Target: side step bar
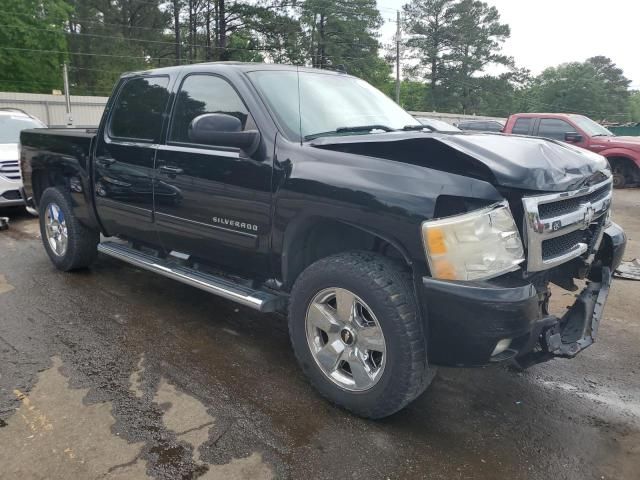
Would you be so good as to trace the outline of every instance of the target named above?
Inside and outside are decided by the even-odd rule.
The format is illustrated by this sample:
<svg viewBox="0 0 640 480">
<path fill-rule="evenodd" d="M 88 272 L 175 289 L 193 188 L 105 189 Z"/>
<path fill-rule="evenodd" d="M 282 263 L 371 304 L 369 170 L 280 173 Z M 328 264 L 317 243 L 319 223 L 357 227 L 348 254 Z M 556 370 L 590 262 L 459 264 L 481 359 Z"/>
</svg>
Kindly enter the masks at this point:
<svg viewBox="0 0 640 480">
<path fill-rule="evenodd" d="M 222 277 L 201 272 L 193 269 L 172 264 L 154 256 L 146 254 L 122 244 L 108 241 L 98 244 L 98 251 L 105 254 L 121 260 L 140 268 L 145 269 L 192 286 L 262 312 L 274 312 L 281 306 L 283 299 L 279 296 L 244 286 Z"/>
</svg>

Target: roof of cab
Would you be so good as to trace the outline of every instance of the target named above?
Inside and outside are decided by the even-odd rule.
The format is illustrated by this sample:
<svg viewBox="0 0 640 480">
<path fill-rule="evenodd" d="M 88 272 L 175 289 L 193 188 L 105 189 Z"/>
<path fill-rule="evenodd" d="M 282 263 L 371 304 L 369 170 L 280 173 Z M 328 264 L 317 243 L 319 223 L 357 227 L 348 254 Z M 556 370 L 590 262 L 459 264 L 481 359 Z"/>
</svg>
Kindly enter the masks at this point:
<svg viewBox="0 0 640 480">
<path fill-rule="evenodd" d="M 123 73 L 122 77 L 135 75 L 174 74 L 183 69 L 205 71 L 207 66 L 218 68 L 222 67 L 243 72 L 249 72 L 259 70 L 290 71 L 319 72 L 326 74 L 347 75 L 345 72 L 291 65 L 267 63 L 253 62 L 222 61 L 220 62 L 208 62 L 177 66 L 164 67 L 146 70 L 127 72 Z"/>
</svg>

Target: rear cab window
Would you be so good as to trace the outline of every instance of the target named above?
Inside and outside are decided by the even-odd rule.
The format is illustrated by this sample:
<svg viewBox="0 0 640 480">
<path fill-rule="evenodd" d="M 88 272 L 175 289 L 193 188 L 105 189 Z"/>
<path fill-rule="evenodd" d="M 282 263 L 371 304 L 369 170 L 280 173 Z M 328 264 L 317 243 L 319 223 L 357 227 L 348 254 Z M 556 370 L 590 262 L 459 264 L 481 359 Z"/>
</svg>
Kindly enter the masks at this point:
<svg viewBox="0 0 640 480">
<path fill-rule="evenodd" d="M 168 88 L 169 82 L 169 76 L 161 76 L 157 77 L 136 77 L 127 81 L 121 88 L 114 106 L 108 130 L 111 137 L 151 142 L 155 142 L 159 140 L 162 128 L 163 118 L 169 96 Z"/>
</svg>

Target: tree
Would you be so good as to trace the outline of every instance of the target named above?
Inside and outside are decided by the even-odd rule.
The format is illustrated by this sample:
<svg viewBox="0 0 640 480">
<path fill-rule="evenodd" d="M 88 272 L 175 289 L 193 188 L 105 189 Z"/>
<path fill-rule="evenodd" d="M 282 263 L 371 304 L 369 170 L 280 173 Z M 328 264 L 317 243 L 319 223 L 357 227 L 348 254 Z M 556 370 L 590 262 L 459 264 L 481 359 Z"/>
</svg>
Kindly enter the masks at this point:
<svg viewBox="0 0 640 480">
<path fill-rule="evenodd" d="M 89 94 L 108 95 L 121 72 L 175 64 L 175 46 L 170 35 L 166 34 L 171 24 L 171 14 L 169 10 L 161 10 L 159 6 L 167 3 L 162 0 L 151 1 L 147 0 L 73 0 L 71 12 L 68 23 L 68 38 L 70 58 L 70 77 L 76 93 Z"/>
<path fill-rule="evenodd" d="M 54 89 L 62 89 L 62 65 L 67 59 L 67 43 L 64 30 L 70 8 L 64 0 L 3 0 L 1 22 L 3 26 L 0 30 L 0 89 L 11 91 L 38 92 L 46 93 Z M 44 50 L 48 53 L 37 51 Z"/>
<path fill-rule="evenodd" d="M 311 65 L 317 68 L 334 68 L 340 65 L 346 66 L 349 73 L 363 78 L 379 86 L 388 80 L 391 69 L 378 54 L 379 46 L 377 31 L 382 24 L 382 19 L 376 5 L 376 0 L 307 0 L 300 4 L 300 21 L 308 36 L 308 48 Z"/>
<path fill-rule="evenodd" d="M 442 71 L 445 66 L 446 58 L 452 46 L 454 34 L 453 29 L 453 22 L 455 15 L 455 0 L 412 0 L 407 4 L 403 6 L 404 18 L 404 30 L 410 37 L 403 43 L 411 60 L 417 60 L 417 66 L 408 69 L 409 73 L 419 77 L 427 76 L 429 80 L 431 106 L 434 111 L 438 109 L 440 105 L 438 95 L 438 84 L 443 76 Z"/>
<path fill-rule="evenodd" d="M 610 60 L 602 62 L 602 57 L 594 57 L 600 60 L 590 59 L 584 62 L 572 62 L 545 69 L 535 80 L 532 87 L 530 111 L 547 111 L 580 113 L 598 120 L 609 120 L 624 121 L 628 120 L 628 100 L 629 94 L 627 89 L 628 81 Z"/>
<path fill-rule="evenodd" d="M 500 17 L 497 9 L 477 0 L 412 0 L 403 7 L 405 16 L 404 25 L 409 37 L 405 44 L 410 60 L 417 60 L 416 66 L 408 71 L 415 77 L 428 79 L 432 109 L 439 110 L 470 112 L 477 103 L 473 98 L 480 92 L 480 83 L 479 76 L 489 64 L 498 64 L 512 66 L 513 60 L 500 53 L 502 42 L 511 35 L 508 25 L 500 23 Z"/>
<path fill-rule="evenodd" d="M 602 102 L 607 104 L 611 113 L 620 113 L 625 111 L 629 100 L 629 88 L 631 81 L 625 77 L 622 69 L 616 66 L 610 58 L 603 56 L 595 56 L 586 60 L 586 63 L 592 65 L 595 70 L 597 78 L 602 82 L 604 89 L 604 95 L 606 99 Z"/>
<path fill-rule="evenodd" d="M 500 53 L 502 44 L 510 35 L 510 29 L 508 25 L 500 23 L 500 16 L 498 10 L 484 2 L 475 0 L 462 0 L 454 5 L 453 10 L 451 50 L 448 56 L 449 61 L 447 77 L 450 84 L 449 88 L 457 92 L 462 113 L 470 113 L 473 102 L 471 92 L 478 91 L 479 83 L 476 79 L 476 75 L 481 72 L 490 64 L 512 66 L 513 60 Z"/>
<path fill-rule="evenodd" d="M 634 122 L 640 122 L 640 91 L 635 91 L 630 94 L 629 101 L 629 111 L 630 119 Z"/>
</svg>

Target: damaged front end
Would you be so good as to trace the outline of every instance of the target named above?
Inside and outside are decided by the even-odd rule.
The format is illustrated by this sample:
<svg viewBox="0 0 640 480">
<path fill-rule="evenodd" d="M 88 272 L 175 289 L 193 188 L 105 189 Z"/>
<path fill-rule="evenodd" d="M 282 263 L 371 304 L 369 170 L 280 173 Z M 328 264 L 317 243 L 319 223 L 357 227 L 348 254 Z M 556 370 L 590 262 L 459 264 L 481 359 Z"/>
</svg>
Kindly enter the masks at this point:
<svg viewBox="0 0 640 480">
<path fill-rule="evenodd" d="M 620 262 L 627 242 L 623 230 L 609 219 L 612 192 L 610 175 L 603 182 L 601 177 L 590 186 L 569 192 L 535 195 L 519 199 L 523 206 L 523 225 L 522 232 L 526 253 L 526 262 L 520 271 L 477 282 L 450 281 L 428 277 L 422 277 L 421 296 L 424 310 L 428 312 L 430 330 L 429 343 L 429 358 L 432 363 L 451 366 L 480 366 L 512 360 L 523 368 L 557 357 L 573 357 L 595 341 L 611 283 L 611 275 Z M 578 292 L 577 282 L 587 283 L 572 305 L 562 316 L 550 313 L 550 283 L 569 291 Z"/>
<path fill-rule="evenodd" d="M 572 358 L 582 350 L 594 343 L 602 317 L 605 303 L 608 296 L 611 282 L 611 267 L 600 267 L 600 282 L 589 281 L 572 306 L 568 308 L 564 315 L 559 318 L 554 315 L 547 315 L 535 322 L 528 342 L 524 344 L 514 359 L 515 363 L 522 369 L 548 360 L 554 357 L 561 357 Z"/>
<path fill-rule="evenodd" d="M 609 221 L 612 193 L 611 177 L 578 190 L 523 198 L 524 214 L 524 233 L 527 244 L 527 274 L 533 278 L 542 275 L 544 282 L 533 281 L 542 299 L 541 310 L 544 316 L 535 322 L 528 344 L 522 347 L 516 359 L 521 368 L 550 359 L 555 356 L 572 357 L 595 341 L 611 282 L 611 274 L 620 262 L 626 241 L 623 231 Z M 573 279 L 587 280 L 586 286 L 578 296 L 574 304 L 560 317 L 548 314 L 549 295 L 547 286 L 550 282 L 570 291 L 578 291 Z"/>
</svg>

